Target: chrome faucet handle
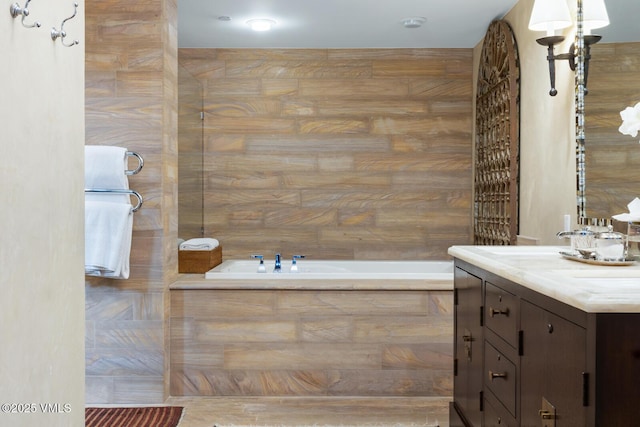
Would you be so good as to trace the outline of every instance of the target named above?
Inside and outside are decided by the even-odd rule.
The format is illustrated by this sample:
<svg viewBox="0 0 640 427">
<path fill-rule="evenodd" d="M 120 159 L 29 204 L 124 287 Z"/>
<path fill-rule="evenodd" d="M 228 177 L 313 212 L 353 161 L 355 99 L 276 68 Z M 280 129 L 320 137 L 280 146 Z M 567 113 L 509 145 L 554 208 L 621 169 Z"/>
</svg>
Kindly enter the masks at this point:
<svg viewBox="0 0 640 427">
<path fill-rule="evenodd" d="M 260 261 L 258 268 L 258 273 L 265 273 L 266 271 L 266 267 L 264 264 L 264 259 L 263 255 L 255 254 L 251 255 L 252 256 L 250 257 L 254 259 L 259 259 Z"/>
<path fill-rule="evenodd" d="M 304 259 L 305 257 L 305 255 L 293 255 L 292 258 L 292 262 L 290 271 L 293 272 L 297 272 L 298 270 L 297 260 L 300 259 Z"/>
<path fill-rule="evenodd" d="M 278 252 L 275 256 L 275 261 L 274 272 L 281 272 L 281 254 L 279 253 Z"/>
</svg>

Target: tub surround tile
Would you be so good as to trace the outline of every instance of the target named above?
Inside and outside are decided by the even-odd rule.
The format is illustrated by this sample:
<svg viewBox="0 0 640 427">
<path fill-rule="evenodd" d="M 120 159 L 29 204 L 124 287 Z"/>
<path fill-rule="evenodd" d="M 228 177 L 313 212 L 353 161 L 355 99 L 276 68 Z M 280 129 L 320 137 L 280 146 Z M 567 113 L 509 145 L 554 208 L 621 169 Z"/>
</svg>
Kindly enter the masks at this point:
<svg viewBox="0 0 640 427">
<path fill-rule="evenodd" d="M 215 281 L 202 279 L 200 275 L 183 275 L 185 288 L 175 287 L 171 291 L 172 312 L 171 321 L 170 393 L 174 396 L 182 395 L 201 396 L 328 396 L 380 395 L 393 396 L 451 396 L 452 370 L 453 299 L 450 290 L 367 290 L 359 291 L 321 288 L 302 290 L 280 289 L 201 289 Z"/>
<path fill-rule="evenodd" d="M 226 257 L 239 259 L 255 251 L 297 253 L 303 241 L 304 251 L 320 259 L 446 259 L 446 249 L 455 243 L 468 244 L 471 238 L 471 193 L 468 184 L 471 178 L 472 49 L 179 49 L 179 62 L 203 83 L 205 112 L 205 231 L 224 242 Z M 446 193 L 466 202 L 433 204 L 412 216 L 413 208 Z M 349 198 L 357 198 L 346 212 L 340 211 Z M 459 219 L 454 227 L 445 219 L 453 214 Z M 393 206 L 397 196 L 408 207 Z M 237 214 L 253 210 L 256 215 Z"/>
</svg>

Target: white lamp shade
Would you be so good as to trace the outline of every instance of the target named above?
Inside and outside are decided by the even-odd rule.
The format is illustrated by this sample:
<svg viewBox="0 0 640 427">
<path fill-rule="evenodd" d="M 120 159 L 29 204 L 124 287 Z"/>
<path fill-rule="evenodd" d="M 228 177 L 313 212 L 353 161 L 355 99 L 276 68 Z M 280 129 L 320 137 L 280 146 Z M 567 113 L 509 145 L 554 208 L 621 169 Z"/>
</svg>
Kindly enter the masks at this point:
<svg viewBox="0 0 640 427">
<path fill-rule="evenodd" d="M 555 30 L 565 28 L 571 25 L 572 21 L 568 6 L 565 0 L 535 0 L 528 28 L 533 31 L 547 31 L 547 35 L 553 35 Z"/>
<path fill-rule="evenodd" d="M 583 0 L 583 19 L 585 30 L 589 31 L 589 30 L 608 26 L 610 22 L 608 16 L 604 0 Z"/>
</svg>

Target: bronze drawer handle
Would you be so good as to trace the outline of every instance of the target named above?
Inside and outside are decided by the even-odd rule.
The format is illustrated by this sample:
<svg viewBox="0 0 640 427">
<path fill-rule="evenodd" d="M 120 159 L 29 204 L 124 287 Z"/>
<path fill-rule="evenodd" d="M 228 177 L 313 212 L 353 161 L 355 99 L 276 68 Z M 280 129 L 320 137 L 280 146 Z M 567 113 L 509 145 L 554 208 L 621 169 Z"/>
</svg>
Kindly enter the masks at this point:
<svg viewBox="0 0 640 427">
<path fill-rule="evenodd" d="M 509 310 L 510 309 L 506 308 L 503 310 L 495 309 L 492 307 L 489 308 L 490 317 L 493 317 L 497 315 L 503 315 L 507 317 L 509 316 Z"/>
<path fill-rule="evenodd" d="M 506 378 L 508 374 L 504 373 L 496 373 L 490 370 L 489 373 L 489 377 L 490 381 L 493 381 L 493 379 L 498 378 Z"/>
<path fill-rule="evenodd" d="M 542 410 L 542 409 L 538 411 L 540 418 L 544 420 L 554 419 L 557 417 L 553 413 L 547 410 Z"/>
</svg>

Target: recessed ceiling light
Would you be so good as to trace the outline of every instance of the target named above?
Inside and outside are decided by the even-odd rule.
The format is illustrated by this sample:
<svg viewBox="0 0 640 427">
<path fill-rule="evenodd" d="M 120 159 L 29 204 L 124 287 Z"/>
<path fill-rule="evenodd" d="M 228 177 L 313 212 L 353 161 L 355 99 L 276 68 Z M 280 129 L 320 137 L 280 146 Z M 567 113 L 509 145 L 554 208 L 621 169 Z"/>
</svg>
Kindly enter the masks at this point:
<svg viewBox="0 0 640 427">
<path fill-rule="evenodd" d="M 251 28 L 254 31 L 268 31 L 272 29 L 272 27 L 277 23 L 273 20 L 269 19 L 253 19 L 248 21 L 247 22 L 247 23 Z"/>
<path fill-rule="evenodd" d="M 422 17 L 409 17 L 411 18 L 406 18 L 402 20 L 402 24 L 403 24 L 405 28 L 418 28 L 422 26 L 426 21 L 426 18 Z"/>
</svg>

